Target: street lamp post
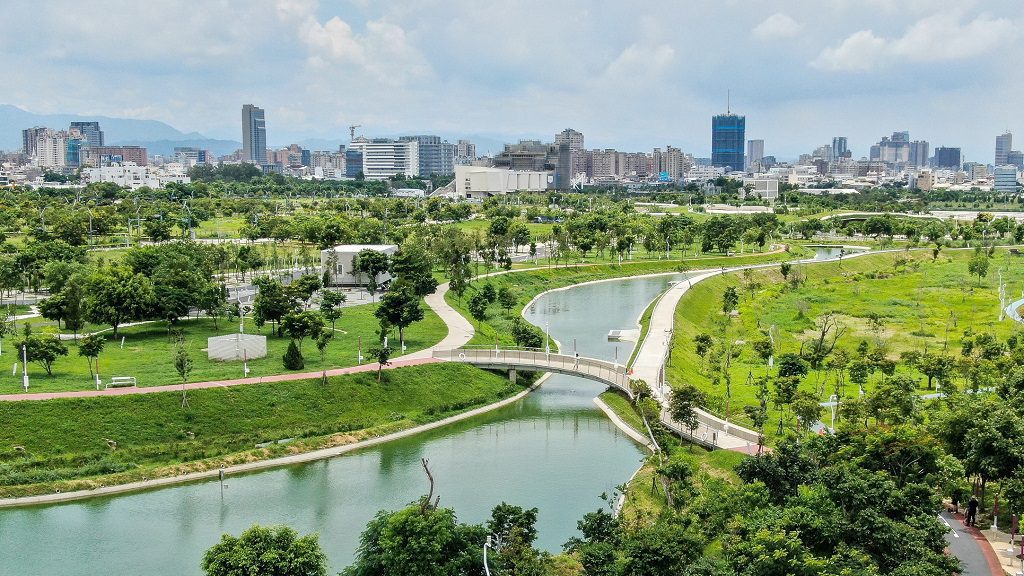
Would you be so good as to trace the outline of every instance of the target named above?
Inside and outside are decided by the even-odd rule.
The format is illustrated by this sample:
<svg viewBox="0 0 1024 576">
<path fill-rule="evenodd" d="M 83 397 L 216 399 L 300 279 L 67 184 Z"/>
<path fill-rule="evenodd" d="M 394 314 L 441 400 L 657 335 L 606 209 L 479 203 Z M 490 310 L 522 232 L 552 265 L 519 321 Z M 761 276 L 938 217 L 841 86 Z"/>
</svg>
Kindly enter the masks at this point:
<svg viewBox="0 0 1024 576">
<path fill-rule="evenodd" d="M 490 534 L 487 534 L 487 541 L 483 543 L 483 572 L 488 576 L 490 576 L 490 568 L 487 564 L 487 550 L 490 546 Z"/>
<path fill-rule="evenodd" d="M 837 409 L 838 397 L 834 394 L 829 397 L 831 412 L 831 428 L 834 433 L 835 430 L 835 421 Z"/>
<path fill-rule="evenodd" d="M 23 387 L 26 393 L 29 388 L 29 377 L 27 371 L 27 346 L 23 344 L 22 348 L 23 358 L 23 365 L 22 369 L 23 377 Z"/>
<path fill-rule="evenodd" d="M 545 347 L 546 355 L 550 356 L 549 335 L 549 322 L 545 322 Z"/>
</svg>

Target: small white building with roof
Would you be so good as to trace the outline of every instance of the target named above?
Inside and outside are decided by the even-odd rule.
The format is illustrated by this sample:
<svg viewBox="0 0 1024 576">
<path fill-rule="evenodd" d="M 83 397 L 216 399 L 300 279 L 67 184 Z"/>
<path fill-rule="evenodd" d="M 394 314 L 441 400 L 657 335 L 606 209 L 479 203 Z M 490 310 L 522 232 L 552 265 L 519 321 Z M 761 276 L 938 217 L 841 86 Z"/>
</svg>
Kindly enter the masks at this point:
<svg viewBox="0 0 1024 576">
<path fill-rule="evenodd" d="M 348 244 L 331 247 L 321 251 L 321 261 L 322 271 L 329 276 L 329 284 L 336 286 L 365 286 L 368 280 L 365 274 L 354 273 L 354 261 L 360 252 L 368 249 L 383 253 L 389 257 L 397 251 L 398 246 L 390 244 Z M 386 271 L 377 275 L 375 283 L 379 286 L 390 280 L 392 276 Z"/>
</svg>

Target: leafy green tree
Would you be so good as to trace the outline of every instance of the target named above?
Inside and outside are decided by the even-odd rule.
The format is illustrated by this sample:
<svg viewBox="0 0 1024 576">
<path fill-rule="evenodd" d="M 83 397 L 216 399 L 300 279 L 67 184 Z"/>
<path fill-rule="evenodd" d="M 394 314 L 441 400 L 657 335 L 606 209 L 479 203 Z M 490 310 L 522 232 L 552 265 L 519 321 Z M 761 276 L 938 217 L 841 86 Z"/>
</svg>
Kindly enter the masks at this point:
<svg viewBox="0 0 1024 576">
<path fill-rule="evenodd" d="M 780 264 L 780 273 L 782 274 L 784 281 L 787 281 L 792 268 L 792 264 L 788 262 L 784 262 Z"/>
<path fill-rule="evenodd" d="M 100 334 L 91 334 L 82 338 L 78 343 L 78 352 L 79 356 L 86 357 L 90 372 L 90 376 L 93 378 L 98 371 L 98 357 L 105 345 L 105 341 Z M 94 372 L 94 364 L 96 367 Z"/>
<path fill-rule="evenodd" d="M 92 272 L 84 284 L 83 317 L 90 322 L 100 324 L 110 324 L 113 329 L 113 337 L 117 339 L 118 329 L 122 323 L 143 318 L 146 312 L 150 310 L 155 297 L 154 288 L 150 279 L 123 266 L 115 265 Z"/>
<path fill-rule="evenodd" d="M 371 293 L 371 299 L 373 299 L 379 287 L 379 283 L 378 276 L 388 270 L 389 264 L 389 259 L 387 255 L 382 252 L 368 248 L 360 251 L 355 258 L 356 262 L 355 264 L 359 271 L 367 276 L 366 283 L 366 289 Z"/>
<path fill-rule="evenodd" d="M 424 296 L 436 292 L 437 282 L 432 273 L 430 260 L 425 250 L 417 244 L 407 242 L 397 251 L 393 254 L 390 260 L 390 272 L 397 279 L 412 287 L 417 296 Z"/>
<path fill-rule="evenodd" d="M 981 253 L 977 253 L 968 263 L 968 270 L 970 274 L 978 277 L 978 285 L 980 286 L 983 278 L 987 275 L 989 267 L 989 258 L 985 255 Z"/>
<path fill-rule="evenodd" d="M 536 327 L 530 324 L 518 316 L 513 318 L 510 332 L 514 342 L 518 347 L 533 348 L 541 348 L 543 345 L 544 337 Z"/>
<path fill-rule="evenodd" d="M 453 511 L 449 509 L 428 507 L 425 511 L 417 505 L 394 512 L 380 512 L 367 526 L 361 536 L 354 563 L 342 572 L 342 576 L 389 576 L 403 574 L 422 576 L 476 576 L 482 573 L 482 544 L 487 535 L 483 527 L 459 524 Z"/>
<path fill-rule="evenodd" d="M 286 290 L 294 300 L 308 303 L 313 294 L 322 287 L 321 279 L 314 275 L 305 274 L 287 286 Z"/>
<path fill-rule="evenodd" d="M 515 307 L 518 301 L 518 296 L 514 290 L 506 285 L 504 285 L 498 290 L 497 299 L 501 307 L 505 309 L 507 314 L 510 314 L 513 307 Z"/>
<path fill-rule="evenodd" d="M 701 370 L 703 372 L 705 363 L 708 355 L 712 349 L 714 344 L 713 338 L 709 334 L 703 333 L 694 336 L 695 351 L 702 361 Z"/>
<path fill-rule="evenodd" d="M 404 348 L 404 330 L 413 323 L 424 319 L 424 313 L 420 305 L 420 298 L 415 292 L 413 288 L 403 282 L 398 282 L 394 287 L 382 296 L 380 303 L 374 314 L 381 322 L 382 328 L 386 326 L 396 326 L 399 330 L 400 343 Z"/>
<path fill-rule="evenodd" d="M 792 409 L 794 414 L 801 429 L 805 431 L 810 430 L 813 425 L 818 422 L 821 415 L 822 409 L 819 399 L 809 392 L 803 391 L 797 391 L 794 395 L 792 403 Z"/>
<path fill-rule="evenodd" d="M 173 224 L 169 219 L 161 218 L 150 218 L 143 223 L 143 233 L 147 236 L 154 242 L 163 242 L 171 239 Z"/>
<path fill-rule="evenodd" d="M 316 345 L 319 353 L 322 369 L 322 381 L 325 386 L 327 383 L 327 374 L 326 376 L 327 367 L 326 360 L 327 348 L 334 336 L 333 332 L 323 331 L 316 338 Z"/>
<path fill-rule="evenodd" d="M 26 323 L 26 332 L 24 338 L 15 342 L 16 349 L 21 350 L 24 346 L 27 361 L 37 363 L 44 368 L 47 374 L 52 376 L 52 364 L 60 357 L 68 355 L 68 349 L 56 336 L 36 335 L 31 333 L 30 325 Z"/>
<path fill-rule="evenodd" d="M 320 313 L 316 311 L 303 311 L 299 312 L 289 312 L 282 320 L 282 326 L 286 333 L 293 339 L 298 341 L 298 345 L 301 353 L 302 343 L 307 336 L 315 339 L 323 332 L 325 327 L 324 320 Z"/>
<path fill-rule="evenodd" d="M 253 305 L 254 319 L 258 327 L 269 321 L 274 323 L 275 332 L 279 337 L 282 332 L 281 322 L 284 317 L 298 308 L 297 302 L 289 295 L 280 282 L 267 276 L 262 276 L 255 279 L 254 283 L 258 289 Z"/>
<path fill-rule="evenodd" d="M 380 382 L 382 378 L 382 372 L 383 368 L 391 364 L 390 358 L 393 351 L 391 347 L 382 344 L 378 346 L 372 347 L 368 350 L 369 356 L 373 357 L 378 364 L 378 370 L 377 374 L 378 378 L 378 382 Z"/>
<path fill-rule="evenodd" d="M 321 297 L 320 312 L 326 321 L 331 322 L 332 330 L 336 330 L 336 322 L 342 315 L 342 310 L 341 306 L 346 300 L 346 296 L 343 292 L 325 289 L 321 293 Z"/>
<path fill-rule="evenodd" d="M 250 575 L 271 576 L 326 576 L 328 572 L 327 558 L 321 548 L 316 533 L 300 537 L 293 529 L 286 527 L 265 527 L 254 525 L 237 537 L 225 533 L 219 542 L 205 552 L 202 562 L 202 568 L 207 576 L 243 576 Z"/>
<path fill-rule="evenodd" d="M 494 286 L 490 283 L 485 283 L 481 289 L 480 293 L 487 301 L 488 305 L 493 303 L 497 301 L 497 292 Z"/>
<path fill-rule="evenodd" d="M 739 297 L 735 287 L 728 286 L 723 294 L 723 298 L 722 311 L 727 314 L 728 314 L 737 309 L 739 301 Z"/>
<path fill-rule="evenodd" d="M 477 291 L 470 299 L 468 303 L 468 309 L 473 318 L 477 320 L 479 329 L 480 323 L 487 317 L 487 309 L 490 303 L 486 296 L 482 291 Z"/>
<path fill-rule="evenodd" d="M 677 423 L 688 430 L 691 436 L 699 424 L 698 415 L 696 411 L 704 402 L 704 394 L 699 389 L 692 385 L 686 384 L 673 389 L 670 400 L 669 407 L 669 413 L 671 418 Z"/>
</svg>

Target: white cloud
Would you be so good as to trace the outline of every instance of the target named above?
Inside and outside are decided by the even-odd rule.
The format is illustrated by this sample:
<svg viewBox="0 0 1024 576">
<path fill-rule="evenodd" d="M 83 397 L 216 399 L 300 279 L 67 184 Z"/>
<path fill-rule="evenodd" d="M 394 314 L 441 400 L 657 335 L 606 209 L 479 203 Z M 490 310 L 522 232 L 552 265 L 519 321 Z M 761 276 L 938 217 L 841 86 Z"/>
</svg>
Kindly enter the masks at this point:
<svg viewBox="0 0 1024 576">
<path fill-rule="evenodd" d="M 603 75 L 603 80 L 626 81 L 635 81 L 639 78 L 648 79 L 654 79 L 674 60 L 675 52 L 671 45 L 661 44 L 652 46 L 633 44 L 623 50 L 606 68 Z"/>
<path fill-rule="evenodd" d="M 834 48 L 825 48 L 817 58 L 811 62 L 812 66 L 823 69 L 841 71 L 867 71 L 872 69 L 879 58 L 885 53 L 887 41 L 875 36 L 871 30 L 861 30 L 848 37 L 838 46 Z"/>
<path fill-rule="evenodd" d="M 987 14 L 981 14 L 968 23 L 961 23 L 961 14 L 954 11 L 931 15 L 912 24 L 899 38 L 888 39 L 876 36 L 872 30 L 861 30 L 844 39 L 838 46 L 825 48 L 810 64 L 814 67 L 827 70 L 864 72 L 901 62 L 921 63 L 926 62 L 946 62 L 974 58 L 992 52 L 1017 36 L 1016 23 L 1006 18 L 995 18 Z"/>
<path fill-rule="evenodd" d="M 753 28 L 752 33 L 754 37 L 763 40 L 771 40 L 792 38 L 797 36 L 801 31 L 803 26 L 788 15 L 780 12 L 770 16 Z"/>
</svg>

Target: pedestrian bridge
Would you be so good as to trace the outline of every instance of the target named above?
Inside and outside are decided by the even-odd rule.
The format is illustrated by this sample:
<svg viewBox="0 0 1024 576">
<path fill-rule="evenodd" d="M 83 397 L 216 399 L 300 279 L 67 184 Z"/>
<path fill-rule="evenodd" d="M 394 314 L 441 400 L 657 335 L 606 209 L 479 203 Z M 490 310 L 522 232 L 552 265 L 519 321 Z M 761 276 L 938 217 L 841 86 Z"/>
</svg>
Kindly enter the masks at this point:
<svg viewBox="0 0 1024 576">
<path fill-rule="evenodd" d="M 433 358 L 448 361 L 468 363 L 486 369 L 510 370 L 510 377 L 514 378 L 516 370 L 521 370 L 558 373 L 581 377 L 597 381 L 620 390 L 630 398 L 633 397 L 627 368 L 621 364 L 593 358 L 571 355 L 552 353 L 542 349 L 522 348 L 508 348 L 466 346 L 452 349 L 435 349 L 432 354 Z"/>
</svg>

